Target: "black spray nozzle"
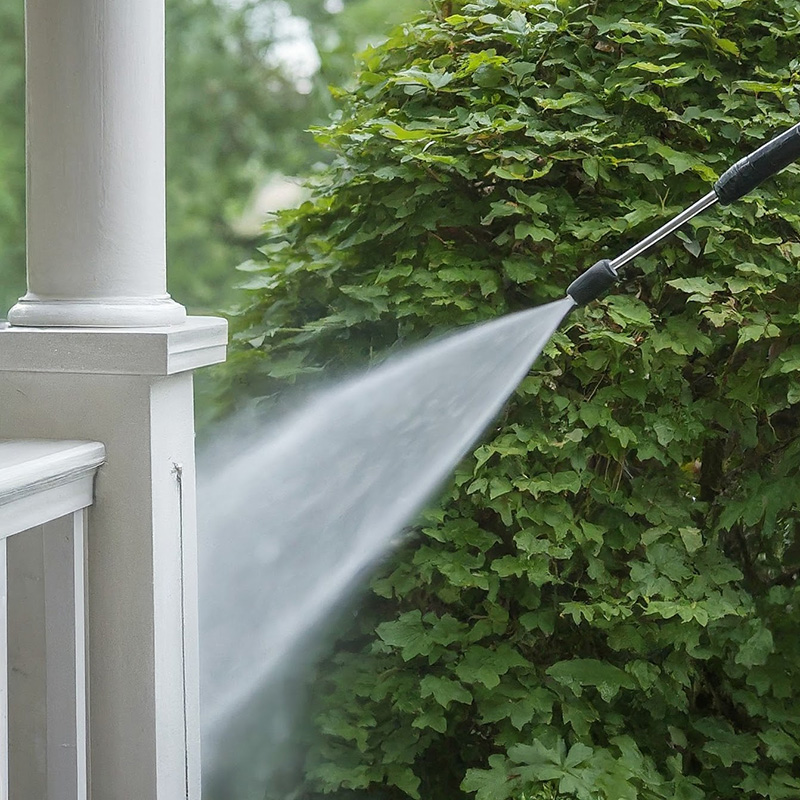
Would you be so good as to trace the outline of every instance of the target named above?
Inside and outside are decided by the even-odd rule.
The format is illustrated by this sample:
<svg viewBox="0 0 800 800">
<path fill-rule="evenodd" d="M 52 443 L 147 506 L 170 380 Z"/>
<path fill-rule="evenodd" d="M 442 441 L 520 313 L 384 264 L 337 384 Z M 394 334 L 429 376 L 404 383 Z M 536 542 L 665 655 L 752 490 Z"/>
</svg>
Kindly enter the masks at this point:
<svg viewBox="0 0 800 800">
<path fill-rule="evenodd" d="M 800 123 L 770 141 L 751 154 L 743 158 L 727 170 L 714 185 L 714 190 L 721 205 L 727 205 L 743 197 L 770 177 L 779 172 L 800 158 Z"/>
<path fill-rule="evenodd" d="M 605 259 L 596 263 L 580 276 L 568 287 L 567 292 L 579 307 L 604 294 L 616 281 L 618 270 L 653 247 L 696 216 L 717 203 L 727 205 L 747 194 L 769 178 L 800 158 L 800 122 L 728 169 L 715 184 L 712 191 L 651 234 L 612 260 Z"/>
<path fill-rule="evenodd" d="M 567 294 L 571 296 L 578 306 L 583 306 L 605 293 L 617 280 L 618 276 L 609 259 L 603 259 L 592 266 L 571 283 L 567 290 Z"/>
</svg>

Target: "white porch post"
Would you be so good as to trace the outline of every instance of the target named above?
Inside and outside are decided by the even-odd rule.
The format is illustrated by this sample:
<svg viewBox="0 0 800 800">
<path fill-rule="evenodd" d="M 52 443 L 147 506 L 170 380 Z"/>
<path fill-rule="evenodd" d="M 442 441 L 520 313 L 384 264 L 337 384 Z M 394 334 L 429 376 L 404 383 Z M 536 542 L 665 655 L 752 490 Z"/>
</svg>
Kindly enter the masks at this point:
<svg viewBox="0 0 800 800">
<path fill-rule="evenodd" d="M 225 359 L 226 325 L 215 318 L 185 318 L 184 309 L 165 294 L 163 0 L 26 0 L 28 87 L 28 294 L 9 312 L 10 327 L 0 329 L 0 438 L 85 439 L 104 443 L 108 459 L 97 477 L 96 500 L 88 515 L 87 568 L 90 799 L 200 800 L 197 619 L 192 370 Z"/>
<path fill-rule="evenodd" d="M 141 326 L 180 323 L 186 311 L 167 296 L 165 256 L 164 0 L 26 0 L 28 185 L 28 293 L 9 313 L 10 324 L 32 326 Z"/>
</svg>

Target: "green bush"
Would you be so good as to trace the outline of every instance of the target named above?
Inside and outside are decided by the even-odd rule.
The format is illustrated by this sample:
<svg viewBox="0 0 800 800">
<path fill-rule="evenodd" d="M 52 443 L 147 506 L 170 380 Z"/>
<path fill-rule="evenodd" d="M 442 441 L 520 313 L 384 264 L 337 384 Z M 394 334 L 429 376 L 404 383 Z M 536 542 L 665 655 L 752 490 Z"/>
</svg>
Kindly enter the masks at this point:
<svg viewBox="0 0 800 800">
<path fill-rule="evenodd" d="M 490 433 L 459 469 L 445 498 L 371 585 L 371 596 L 319 677 L 319 738 L 309 758 L 305 793 L 367 790 L 391 798 L 578 798 L 582 800 L 792 798 L 800 797 L 800 635 L 797 577 L 800 572 L 800 321 L 798 283 L 800 174 L 793 168 L 736 206 L 707 213 L 664 247 L 629 268 L 617 294 L 572 315 Z M 337 120 L 318 135 L 339 157 L 303 208 L 281 216 L 259 262 L 249 265 L 249 297 L 235 321 L 237 343 L 225 379 L 228 393 L 268 399 L 311 372 L 382 357 L 397 345 L 558 297 L 575 274 L 599 258 L 616 253 L 704 194 L 724 167 L 798 119 L 800 9 L 794 0 L 612 0 L 583 4 L 570 0 L 447 2 L 364 57 L 360 77 Z"/>
</svg>

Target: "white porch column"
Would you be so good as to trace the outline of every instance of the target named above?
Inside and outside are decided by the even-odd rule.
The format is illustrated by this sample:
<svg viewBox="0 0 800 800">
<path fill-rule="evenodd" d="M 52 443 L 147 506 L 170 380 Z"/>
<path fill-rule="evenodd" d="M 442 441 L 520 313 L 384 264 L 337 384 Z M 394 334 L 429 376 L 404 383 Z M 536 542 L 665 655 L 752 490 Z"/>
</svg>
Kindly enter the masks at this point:
<svg viewBox="0 0 800 800">
<path fill-rule="evenodd" d="M 97 479 L 95 504 L 89 514 L 87 544 L 89 800 L 200 800 L 196 545 L 192 370 L 225 359 L 226 324 L 214 318 L 185 318 L 184 308 L 170 299 L 165 288 L 163 0 L 26 0 L 28 139 L 28 294 L 9 312 L 10 327 L 0 327 L 0 438 L 84 439 L 104 443 L 108 459 Z"/>
<path fill-rule="evenodd" d="M 163 0 L 26 0 L 28 189 L 28 293 L 7 315 L 12 326 L 144 326 L 180 323 L 185 316 L 184 308 L 171 300 L 166 291 L 165 242 L 164 22 Z"/>
</svg>

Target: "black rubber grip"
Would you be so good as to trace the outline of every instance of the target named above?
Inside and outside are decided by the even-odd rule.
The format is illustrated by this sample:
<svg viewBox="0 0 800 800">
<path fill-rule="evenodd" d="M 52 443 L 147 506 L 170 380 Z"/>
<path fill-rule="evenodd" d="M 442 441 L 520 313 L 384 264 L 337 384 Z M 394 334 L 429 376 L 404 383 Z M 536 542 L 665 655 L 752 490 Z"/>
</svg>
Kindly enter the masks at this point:
<svg viewBox="0 0 800 800">
<path fill-rule="evenodd" d="M 721 205 L 727 205 L 741 198 L 757 187 L 768 178 L 776 174 L 795 161 L 800 157 L 800 123 L 798 123 L 728 169 L 714 185 L 714 189 Z"/>
<path fill-rule="evenodd" d="M 602 295 L 616 282 L 618 277 L 616 272 L 611 266 L 610 260 L 604 259 L 596 263 L 571 283 L 567 290 L 567 294 L 571 296 L 577 305 L 582 306 Z"/>
</svg>

